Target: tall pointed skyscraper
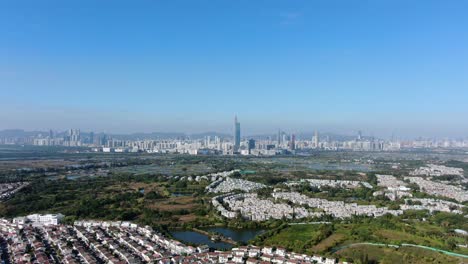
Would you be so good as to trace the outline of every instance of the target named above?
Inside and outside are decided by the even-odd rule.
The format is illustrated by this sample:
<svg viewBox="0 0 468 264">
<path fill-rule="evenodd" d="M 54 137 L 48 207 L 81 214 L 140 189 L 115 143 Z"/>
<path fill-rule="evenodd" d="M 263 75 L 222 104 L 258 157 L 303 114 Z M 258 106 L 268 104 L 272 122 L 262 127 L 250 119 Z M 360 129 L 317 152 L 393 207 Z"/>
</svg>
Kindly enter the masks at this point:
<svg viewBox="0 0 468 264">
<path fill-rule="evenodd" d="M 240 129 L 240 123 L 238 122 L 237 115 L 235 116 L 234 125 L 235 130 L 234 133 L 234 152 L 238 152 L 240 147 L 240 138 L 241 134 Z"/>
</svg>

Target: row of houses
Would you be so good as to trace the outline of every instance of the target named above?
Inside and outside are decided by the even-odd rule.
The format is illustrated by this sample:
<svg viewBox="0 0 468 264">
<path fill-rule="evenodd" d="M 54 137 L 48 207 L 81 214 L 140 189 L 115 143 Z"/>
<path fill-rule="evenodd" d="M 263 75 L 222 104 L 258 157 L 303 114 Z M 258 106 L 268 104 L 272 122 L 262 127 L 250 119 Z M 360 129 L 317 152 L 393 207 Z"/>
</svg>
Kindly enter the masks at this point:
<svg viewBox="0 0 468 264">
<path fill-rule="evenodd" d="M 219 196 L 212 199 L 212 204 L 221 215 L 228 218 L 234 218 L 240 215 L 246 219 L 254 221 L 265 221 L 271 219 L 299 219 L 309 217 L 319 217 L 323 215 L 331 215 L 337 218 L 346 218 L 355 215 L 365 215 L 373 217 L 378 217 L 387 214 L 399 215 L 403 213 L 403 210 L 391 210 L 386 207 L 377 207 L 374 205 L 359 205 L 355 203 L 346 203 L 342 201 L 329 201 L 325 199 L 311 198 L 296 192 L 283 192 L 280 191 L 272 193 L 273 199 L 261 199 L 254 193 L 244 193 Z M 287 203 L 292 203 L 297 205 L 291 205 Z M 312 210 L 307 208 L 315 208 Z"/>
<path fill-rule="evenodd" d="M 422 191 L 432 195 L 448 197 L 460 202 L 468 201 L 468 191 L 461 188 L 457 186 L 446 184 L 425 179 L 420 177 L 405 177 L 404 179 L 416 184 L 420 187 Z"/>
<path fill-rule="evenodd" d="M 465 171 L 461 168 L 449 167 L 443 165 L 429 164 L 427 166 L 416 169 L 410 173 L 410 175 L 415 176 L 434 176 L 434 177 L 446 175 L 450 175 L 463 176 L 464 172 Z"/>
<path fill-rule="evenodd" d="M 463 214 L 463 208 L 466 206 L 452 202 L 436 199 L 424 198 L 414 198 L 410 199 L 405 199 L 405 204 L 400 205 L 401 210 L 427 210 L 430 212 L 438 211 L 442 212 L 446 212 L 458 214 Z"/>
<path fill-rule="evenodd" d="M 240 190 L 248 192 L 251 191 L 266 187 L 266 185 L 259 183 L 254 182 L 245 180 L 232 178 L 228 177 L 225 177 L 214 182 L 205 188 L 207 192 L 220 193 L 227 193 L 231 192 L 235 190 Z"/>
<path fill-rule="evenodd" d="M 386 214 L 399 215 L 404 212 L 401 210 L 391 210 L 386 207 L 377 207 L 374 205 L 359 205 L 355 203 L 346 203 L 343 201 L 330 201 L 325 199 L 315 198 L 311 198 L 301 194 L 297 192 L 275 192 L 271 195 L 276 199 L 286 200 L 296 204 L 302 205 L 306 205 L 313 208 L 318 208 L 324 211 L 325 214 L 331 215 L 337 218 L 345 218 L 350 217 L 354 215 L 364 215 L 374 217 L 378 217 Z"/>
<path fill-rule="evenodd" d="M 381 195 L 386 197 L 393 201 L 399 199 L 406 197 L 414 197 L 411 193 L 411 189 L 406 186 L 406 183 L 398 179 L 392 175 L 381 175 L 377 174 L 376 176 L 379 187 L 384 187 L 384 189 L 373 193 L 373 196 L 379 196 Z"/>
<path fill-rule="evenodd" d="M 215 197 L 212 201 L 213 205 L 218 211 L 222 215 L 228 218 L 235 218 L 240 214 L 243 218 L 254 221 L 265 221 L 271 219 L 291 219 L 295 218 L 297 219 L 323 215 L 317 212 L 312 212 L 303 207 L 297 206 L 292 206 L 285 203 L 276 203 L 271 200 L 258 198 L 257 193 L 241 193 L 239 194 L 232 194 Z M 229 209 L 229 210 L 222 204 L 224 203 Z"/>
<path fill-rule="evenodd" d="M 162 260 L 162 263 L 166 264 L 175 263 L 216 263 L 239 264 L 272 264 L 270 263 L 279 264 L 309 264 L 313 263 L 320 264 L 335 264 L 339 263 L 344 264 L 347 262 L 340 262 L 333 258 L 327 258 L 320 256 L 311 256 L 303 254 L 292 253 L 283 248 L 247 246 L 244 246 L 242 247 L 234 248 L 229 251 L 221 251 L 198 253 L 188 256 L 179 256 L 169 260 Z"/>
<path fill-rule="evenodd" d="M 36 226 L 19 224 L 5 219 L 0 219 L 0 238 L 2 250 L 5 263 L 38 263 L 95 264 L 101 263 L 120 264 L 156 263 L 161 264 L 210 263 L 263 264 L 267 263 L 286 264 L 304 264 L 308 263 L 331 264 L 342 263 L 333 258 L 326 258 L 319 256 L 312 256 L 290 252 L 282 248 L 247 246 L 235 248 L 229 251 L 220 251 L 208 252 L 205 247 L 193 247 L 184 245 L 178 241 L 167 238 L 147 227 L 143 227 L 127 222 L 85 221 L 78 221 L 73 225 L 65 225 L 61 224 Z"/>
<path fill-rule="evenodd" d="M 2 257 L 4 262 L 9 263 L 16 263 L 20 264 L 31 263 L 43 263 L 45 264 L 54 263 L 54 254 L 47 253 L 49 246 L 42 238 L 43 235 L 42 230 L 32 226 L 21 226 L 4 219 L 0 219 L 0 238 L 2 250 Z"/>
<path fill-rule="evenodd" d="M 0 200 L 5 200 L 9 198 L 16 193 L 25 187 L 29 185 L 29 183 L 27 182 L 15 182 L 13 183 L 1 183 L 0 186 Z"/>
</svg>

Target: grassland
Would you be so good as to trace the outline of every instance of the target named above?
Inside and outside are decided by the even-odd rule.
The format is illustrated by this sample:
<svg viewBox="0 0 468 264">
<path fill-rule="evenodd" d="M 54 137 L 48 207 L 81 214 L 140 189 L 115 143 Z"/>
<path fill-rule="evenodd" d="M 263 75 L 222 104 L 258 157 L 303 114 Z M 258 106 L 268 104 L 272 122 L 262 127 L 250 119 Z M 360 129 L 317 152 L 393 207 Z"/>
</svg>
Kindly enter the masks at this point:
<svg viewBox="0 0 468 264">
<path fill-rule="evenodd" d="M 313 239 L 317 238 L 321 234 L 317 226 L 311 225 L 295 225 L 289 227 L 282 230 L 277 234 L 271 237 L 270 237 L 263 241 L 264 245 L 275 246 L 282 246 L 288 248 L 300 248 L 304 249 L 309 246 Z"/>
<path fill-rule="evenodd" d="M 464 259 L 449 256 L 439 253 L 417 248 L 410 248 L 406 247 L 396 248 L 365 245 L 360 245 L 344 249 L 336 252 L 336 256 L 342 259 L 349 260 L 353 260 L 357 263 L 370 263 L 393 264 L 397 263 L 414 264 L 427 264 L 431 263 L 444 264 L 451 264 L 466 263 Z"/>
<path fill-rule="evenodd" d="M 330 255 L 341 258 L 358 259 L 365 257 L 362 252 L 368 252 L 368 259 L 386 263 L 396 263 L 395 259 L 405 259 L 405 263 L 459 263 L 455 257 L 446 256 L 441 253 L 433 252 L 424 252 L 428 250 L 413 248 L 401 248 L 397 250 L 385 247 L 381 248 L 374 246 L 358 246 L 347 249 L 337 250 L 345 246 L 362 242 L 369 242 L 400 245 L 403 243 L 423 245 L 468 255 L 468 250 L 454 246 L 456 244 L 465 244 L 468 238 L 454 235 L 450 230 L 456 226 L 461 226 L 457 223 L 453 226 L 443 227 L 437 224 L 444 217 L 446 222 L 464 221 L 455 216 L 442 214 L 429 217 L 428 222 L 413 221 L 391 216 L 374 219 L 358 218 L 346 222 L 336 221 L 329 225 L 320 225 L 312 224 L 287 226 L 276 232 L 269 232 L 270 236 L 257 238 L 254 242 L 262 245 L 283 246 L 290 250 L 312 254 Z M 416 258 L 422 252 L 425 258 Z"/>
</svg>

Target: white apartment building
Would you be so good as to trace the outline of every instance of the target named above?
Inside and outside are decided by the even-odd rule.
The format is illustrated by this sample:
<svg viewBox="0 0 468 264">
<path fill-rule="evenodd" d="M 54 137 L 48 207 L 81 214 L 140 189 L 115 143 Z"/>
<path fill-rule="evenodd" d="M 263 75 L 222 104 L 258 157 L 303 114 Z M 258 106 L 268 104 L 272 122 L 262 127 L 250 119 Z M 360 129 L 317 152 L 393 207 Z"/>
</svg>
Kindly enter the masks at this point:
<svg viewBox="0 0 468 264">
<path fill-rule="evenodd" d="M 64 217 L 64 215 L 60 214 L 47 214 L 43 215 L 39 214 L 34 214 L 23 217 L 18 217 L 13 219 L 13 222 L 17 224 L 26 224 L 30 223 L 34 225 L 55 225 L 59 224 Z"/>
</svg>

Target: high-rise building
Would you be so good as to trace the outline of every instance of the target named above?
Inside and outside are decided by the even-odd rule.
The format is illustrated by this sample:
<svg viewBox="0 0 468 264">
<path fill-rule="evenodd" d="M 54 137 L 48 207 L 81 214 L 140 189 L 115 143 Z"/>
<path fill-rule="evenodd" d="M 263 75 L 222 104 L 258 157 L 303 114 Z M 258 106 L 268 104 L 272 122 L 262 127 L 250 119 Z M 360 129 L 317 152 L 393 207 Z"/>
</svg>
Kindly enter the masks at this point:
<svg viewBox="0 0 468 264">
<path fill-rule="evenodd" d="M 278 133 L 277 137 L 279 138 L 277 138 L 278 148 L 281 144 L 281 131 L 282 130 L 278 129 Z"/>
<path fill-rule="evenodd" d="M 94 137 L 94 145 L 97 146 L 105 146 L 107 143 L 107 136 L 105 134 L 101 134 Z"/>
<path fill-rule="evenodd" d="M 209 136 L 205 136 L 205 143 L 204 143 L 207 148 L 210 144 L 211 142 L 211 136 L 207 135 Z"/>
<path fill-rule="evenodd" d="M 80 130 L 78 129 L 70 129 L 69 131 L 70 141 L 75 142 L 81 141 L 80 140 Z"/>
<path fill-rule="evenodd" d="M 289 142 L 290 146 L 290 150 L 295 150 L 295 143 L 296 145 L 295 140 L 295 136 L 293 133 L 291 136 L 291 141 Z"/>
<path fill-rule="evenodd" d="M 94 142 L 94 132 L 90 132 L 88 142 L 89 144 L 93 144 Z"/>
<path fill-rule="evenodd" d="M 251 154 L 251 150 L 254 149 L 255 149 L 256 145 L 256 143 L 254 139 L 250 139 L 248 142 L 248 148 L 249 154 Z"/>
<path fill-rule="evenodd" d="M 319 148 L 319 135 L 317 130 L 315 130 L 314 139 L 314 146 L 315 148 Z"/>
<path fill-rule="evenodd" d="M 80 130 L 78 129 L 70 129 L 68 132 L 68 136 L 66 137 L 66 141 L 68 141 L 68 146 L 80 146 L 81 144 L 81 139 Z"/>
<path fill-rule="evenodd" d="M 238 152 L 240 147 L 240 138 L 241 134 L 240 129 L 240 123 L 238 121 L 237 116 L 235 116 L 234 125 L 235 130 L 234 133 L 234 152 Z"/>
</svg>

